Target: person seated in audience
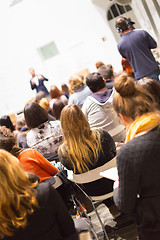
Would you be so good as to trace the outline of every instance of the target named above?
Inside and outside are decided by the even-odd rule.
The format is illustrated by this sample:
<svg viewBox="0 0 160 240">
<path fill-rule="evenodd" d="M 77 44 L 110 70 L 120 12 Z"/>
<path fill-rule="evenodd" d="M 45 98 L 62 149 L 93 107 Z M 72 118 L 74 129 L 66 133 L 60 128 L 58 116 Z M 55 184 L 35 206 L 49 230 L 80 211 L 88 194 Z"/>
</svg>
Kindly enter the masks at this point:
<svg viewBox="0 0 160 240">
<path fill-rule="evenodd" d="M 90 73 L 87 77 L 86 79 L 86 83 L 92 92 L 92 95 L 87 97 L 83 105 L 82 110 L 87 119 L 90 125 L 91 129 L 96 128 L 100 128 L 110 133 L 110 134 L 116 142 L 123 142 L 125 139 L 125 130 L 124 126 L 120 123 L 119 119 L 112 106 L 113 97 L 116 90 L 112 89 L 107 89 L 106 84 L 106 82 L 99 73 Z"/>
<path fill-rule="evenodd" d="M 48 98 L 42 98 L 39 103 L 40 106 L 45 109 L 48 113 L 48 117 L 49 121 L 54 121 L 55 119 L 52 114 L 52 111 L 50 107 L 50 103 Z"/>
<path fill-rule="evenodd" d="M 65 105 L 69 104 L 68 103 L 68 100 L 66 96 L 59 90 L 57 86 L 53 85 L 51 85 L 50 88 L 50 95 L 51 99 L 50 103 L 50 107 L 52 110 L 53 104 L 57 99 L 61 100 L 64 104 Z"/>
<path fill-rule="evenodd" d="M 27 126 L 28 126 L 29 130 L 27 134 L 27 142 L 28 146 L 35 149 L 49 160 L 51 161 L 55 159 L 56 158 L 57 160 L 57 150 L 62 141 L 62 134 L 60 122 L 59 120 L 51 121 L 49 121 L 48 114 L 45 109 L 44 109 L 39 105 L 35 103 L 30 103 L 25 106 L 24 110 L 24 114 Z"/>
<path fill-rule="evenodd" d="M 16 125 L 16 130 L 18 131 L 17 136 L 17 146 L 22 148 L 26 148 L 24 149 L 28 148 L 27 142 L 26 135 L 28 131 L 28 127 L 26 125 L 24 115 L 23 113 L 17 116 Z"/>
<path fill-rule="evenodd" d="M 38 176 L 39 176 L 41 182 L 50 178 L 56 174 L 58 173 L 58 169 L 50 163 L 47 159 L 43 157 L 40 153 L 33 149 L 26 149 L 15 147 L 16 139 L 13 133 L 8 129 L 4 126 L 2 127 L 0 127 L 0 149 L 3 149 L 11 153 L 16 157 L 18 158 L 20 163 L 24 169 L 26 171 L 37 175 Z"/>
<path fill-rule="evenodd" d="M 128 60 L 127 59 L 122 57 L 121 63 L 123 70 L 124 73 L 125 71 L 128 75 L 129 76 L 134 78 L 134 73 L 132 68 Z"/>
<path fill-rule="evenodd" d="M 96 67 L 98 70 L 101 66 L 105 65 L 102 61 L 98 61 L 98 63 L 97 61 L 95 65 Z"/>
<path fill-rule="evenodd" d="M 101 66 L 98 70 L 98 74 L 99 72 L 100 74 L 105 81 L 106 81 L 106 85 L 108 89 L 112 89 L 113 88 L 114 80 L 114 76 L 113 69 L 112 65 L 105 65 Z"/>
<path fill-rule="evenodd" d="M 74 75 L 70 77 L 69 82 L 69 87 L 71 95 L 70 95 L 68 103 L 69 105 L 71 104 L 75 104 L 79 106 L 81 109 L 82 107 L 82 106 L 86 98 L 90 95 L 91 95 L 91 92 L 89 88 L 85 85 L 84 81 L 81 77 L 77 75 Z"/>
<path fill-rule="evenodd" d="M 6 151 L 4 150 L 0 150 L 0 191 L 2 196 L 4 196 L 0 198 L 0 239 L 7 240 L 49 240 L 53 239 L 74 240 L 78 240 L 78 235 L 75 229 L 74 223 L 65 206 L 63 201 L 56 190 L 48 183 L 42 183 L 38 184 L 38 181 L 31 182 L 28 175 L 23 169 L 15 157 Z"/>
<path fill-rule="evenodd" d="M 116 79 L 114 86 L 117 92 L 114 97 L 113 102 L 113 106 L 127 130 L 125 144 L 122 145 L 116 156 L 119 179 L 119 183 L 115 182 L 114 199 L 115 203 L 122 212 L 131 214 L 135 214 L 139 235 L 139 239 L 152 240 L 156 240 L 160 239 L 160 177 L 159 171 L 160 167 L 160 113 L 156 109 L 156 104 L 151 94 L 143 88 L 137 84 L 133 78 L 127 76 L 127 74 L 122 74 Z"/>
<path fill-rule="evenodd" d="M 68 100 L 69 98 L 69 94 L 70 96 L 69 90 L 69 86 L 68 88 L 67 84 L 62 84 L 61 86 L 61 90 L 63 94 L 67 97 Z"/>
<path fill-rule="evenodd" d="M 7 115 L 5 115 L 1 117 L 0 120 L 0 126 L 5 126 L 11 130 L 13 132 L 15 129 L 12 122 L 11 121 L 10 117 Z"/>
<path fill-rule="evenodd" d="M 76 104 L 72 104 L 64 107 L 61 113 L 60 119 L 64 140 L 63 144 L 59 147 L 58 151 L 59 159 L 62 163 L 68 170 L 72 170 L 76 174 L 83 173 L 93 169 L 95 169 L 106 164 L 108 162 L 115 157 L 116 153 L 116 147 L 114 141 L 110 135 L 105 131 L 101 129 L 97 129 L 91 130 L 90 126 L 85 116 L 80 108 Z M 113 191 L 113 181 L 105 178 L 101 178 L 97 180 L 88 184 L 84 184 L 85 189 L 88 194 L 97 196 L 102 195 L 109 193 Z M 109 199 L 104 202 L 108 207 L 114 202 L 110 199 Z"/>
<path fill-rule="evenodd" d="M 53 104 L 52 111 L 52 113 L 54 117 L 56 120 L 60 120 L 60 117 L 62 109 L 66 106 L 65 105 L 61 100 L 57 99 Z"/>
<path fill-rule="evenodd" d="M 154 100 L 156 104 L 157 110 L 160 110 L 160 83 L 157 81 L 155 79 L 146 77 L 147 78 L 143 78 L 141 79 L 136 83 L 140 86 L 141 86 L 151 94 L 154 99 Z"/>
</svg>

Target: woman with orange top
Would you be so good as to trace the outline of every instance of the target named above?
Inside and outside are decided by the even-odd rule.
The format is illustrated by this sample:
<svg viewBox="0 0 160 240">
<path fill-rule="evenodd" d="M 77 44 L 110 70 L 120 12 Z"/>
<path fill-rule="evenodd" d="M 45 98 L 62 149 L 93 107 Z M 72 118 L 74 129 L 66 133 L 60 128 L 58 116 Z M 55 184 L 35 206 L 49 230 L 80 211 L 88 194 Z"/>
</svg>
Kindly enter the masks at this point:
<svg viewBox="0 0 160 240">
<path fill-rule="evenodd" d="M 44 157 L 38 152 L 36 150 L 32 149 L 24 149 L 16 147 L 14 147 L 16 142 L 15 137 L 11 131 L 4 126 L 2 127 L 0 127 L 0 149 L 4 149 L 6 150 L 19 159 L 20 164 L 21 164 L 25 171 L 35 174 L 40 177 L 40 182 L 41 182 L 50 178 L 56 174 L 58 173 L 58 169 L 54 166 Z"/>
</svg>

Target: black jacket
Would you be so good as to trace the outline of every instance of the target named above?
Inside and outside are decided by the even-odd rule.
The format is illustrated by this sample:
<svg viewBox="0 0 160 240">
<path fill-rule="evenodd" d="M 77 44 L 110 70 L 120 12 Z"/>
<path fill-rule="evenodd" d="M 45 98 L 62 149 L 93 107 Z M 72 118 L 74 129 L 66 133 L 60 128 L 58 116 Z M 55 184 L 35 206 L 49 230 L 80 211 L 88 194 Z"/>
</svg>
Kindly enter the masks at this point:
<svg viewBox="0 0 160 240">
<path fill-rule="evenodd" d="M 22 230 L 17 231 L 13 237 L 4 238 L 4 240 L 78 240 L 78 236 L 76 231 L 74 225 L 73 221 L 66 208 L 62 200 L 55 189 L 51 185 L 47 183 L 40 183 L 37 187 L 37 198 L 39 206 L 39 209 L 35 211 L 32 215 L 29 215 L 28 220 L 28 224 L 26 228 Z"/>
</svg>

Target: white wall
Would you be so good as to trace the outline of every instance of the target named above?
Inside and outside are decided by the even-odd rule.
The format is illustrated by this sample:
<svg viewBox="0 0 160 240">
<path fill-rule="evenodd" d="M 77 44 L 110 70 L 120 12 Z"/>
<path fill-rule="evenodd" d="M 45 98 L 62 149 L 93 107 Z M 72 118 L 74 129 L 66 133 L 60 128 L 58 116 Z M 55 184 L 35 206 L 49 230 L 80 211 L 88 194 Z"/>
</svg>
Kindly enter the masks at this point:
<svg viewBox="0 0 160 240">
<path fill-rule="evenodd" d="M 0 61 L 1 66 L 0 71 L 1 91 L 0 98 L 0 115 L 22 110 L 26 101 L 35 95 L 35 91 L 31 91 L 29 83 L 30 77 L 28 70 L 29 67 L 34 67 L 37 73 L 43 74 L 50 80 L 47 84 L 48 88 L 53 83 L 59 86 L 64 82 L 67 82 L 70 75 L 87 67 L 91 71 L 95 71 L 95 62 L 102 59 L 106 64 L 111 63 L 118 72 L 120 69 L 120 57 L 117 51 L 115 40 L 107 23 L 97 11 L 93 3 L 89 0 L 25 0 L 9 8 L 5 0 L 1 0 L 0 7 L 0 25 L 2 33 L 0 49 L 1 50 Z M 36 49 L 50 42 L 54 40 L 61 54 L 44 62 L 40 57 Z M 101 38 L 105 36 L 107 40 L 104 43 Z"/>
</svg>

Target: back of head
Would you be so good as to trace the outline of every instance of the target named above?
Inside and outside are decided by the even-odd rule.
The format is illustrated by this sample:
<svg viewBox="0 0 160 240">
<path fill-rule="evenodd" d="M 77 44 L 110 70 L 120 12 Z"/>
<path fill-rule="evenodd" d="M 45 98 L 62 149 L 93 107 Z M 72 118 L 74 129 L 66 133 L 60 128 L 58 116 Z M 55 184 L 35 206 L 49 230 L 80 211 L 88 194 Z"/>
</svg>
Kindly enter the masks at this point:
<svg viewBox="0 0 160 240">
<path fill-rule="evenodd" d="M 128 21 L 127 18 L 123 17 L 120 17 L 116 20 L 115 27 L 118 32 L 123 32 L 130 29 L 130 26 Z"/>
<path fill-rule="evenodd" d="M 69 96 L 69 89 L 67 85 L 66 84 L 62 84 L 61 86 L 62 92 L 66 92 Z"/>
<path fill-rule="evenodd" d="M 85 116 L 81 110 L 77 105 L 73 104 L 72 104 L 64 107 L 61 113 L 61 117 L 60 118 L 62 129 L 64 136 L 65 139 L 70 138 L 71 136 L 76 139 L 77 138 L 82 135 L 84 135 L 84 132 L 87 131 L 87 132 L 90 131 L 90 127 L 88 122 Z"/>
<path fill-rule="evenodd" d="M 24 119 L 24 114 L 23 113 L 17 116 L 16 125 L 16 129 L 19 130 L 26 125 L 25 118 Z"/>
<path fill-rule="evenodd" d="M 97 69 L 99 69 L 101 66 L 106 65 L 101 61 L 97 61 L 99 62 L 95 62 L 97 63 L 95 64 Z"/>
<path fill-rule="evenodd" d="M 0 124 L 1 126 L 5 126 L 11 130 L 12 131 L 14 131 L 14 127 L 11 121 L 9 116 L 7 115 L 5 115 L 1 117 L 0 120 Z"/>
<path fill-rule="evenodd" d="M 49 100 L 46 98 L 42 98 L 39 103 L 39 105 L 47 111 L 50 109 Z"/>
<path fill-rule="evenodd" d="M 160 83 L 158 82 L 154 79 L 146 77 L 146 78 L 141 79 L 136 83 L 140 86 L 141 86 L 151 94 L 154 99 L 155 102 L 158 110 L 160 110 Z"/>
<path fill-rule="evenodd" d="M 116 112 L 130 118 L 130 119 L 134 120 L 138 117 L 146 113 L 154 111 L 155 107 L 155 104 L 153 103 L 153 99 L 149 93 L 144 89 L 143 89 L 136 84 L 133 78 L 129 77 L 126 73 L 124 73 L 120 75 L 115 79 L 114 87 L 117 92 L 114 97 L 113 102 L 113 106 Z"/>
<path fill-rule="evenodd" d="M 113 77 L 113 70 L 110 66 L 106 65 L 104 65 L 98 69 L 98 74 L 99 72 L 101 76 L 106 80 L 111 80 Z"/>
<path fill-rule="evenodd" d="M 65 104 L 59 99 L 57 99 L 53 104 L 52 111 L 53 117 L 57 118 L 55 119 L 60 119 L 61 112 L 62 110 L 65 106 Z"/>
<path fill-rule="evenodd" d="M 50 88 L 50 93 L 49 93 L 51 98 L 54 99 L 52 98 L 57 98 L 61 96 L 62 94 L 62 93 L 58 88 L 57 86 L 53 85 L 51 85 Z"/>
<path fill-rule="evenodd" d="M 88 74 L 86 78 L 86 83 L 87 85 L 93 93 L 94 93 L 106 87 L 106 86 L 105 82 L 100 74 L 101 73 L 97 73 L 93 72 L 93 73 Z"/>
<path fill-rule="evenodd" d="M 38 183 L 30 183 L 27 175 L 24 171 L 19 162 L 18 159 L 6 151 L 4 150 L 0 150 L 0 190 L 1 196 L 0 207 L 4 211 L 1 211 L 0 218 L 0 239 L 6 238 L 6 236 L 10 236 L 14 235 L 14 230 L 18 229 L 22 229 L 26 226 L 27 222 L 27 215 L 33 213 L 34 209 L 37 205 L 35 194 L 33 189 Z"/>
<path fill-rule="evenodd" d="M 69 83 L 70 87 L 69 87 L 71 94 L 75 92 L 77 90 L 83 87 L 84 85 L 83 79 L 79 76 L 78 75 L 74 75 L 69 78 Z"/>
<path fill-rule="evenodd" d="M 16 142 L 16 140 L 14 134 L 11 132 L 12 131 L 4 126 L 3 126 L 1 127 L 0 128 L 0 149 L 3 149 L 10 152 L 15 144 Z"/>
<path fill-rule="evenodd" d="M 48 120 L 48 114 L 46 110 L 42 108 L 39 104 L 32 102 L 31 102 L 27 104 L 24 109 L 24 114 L 26 123 L 29 129 L 35 128 L 37 127 Z"/>
</svg>

